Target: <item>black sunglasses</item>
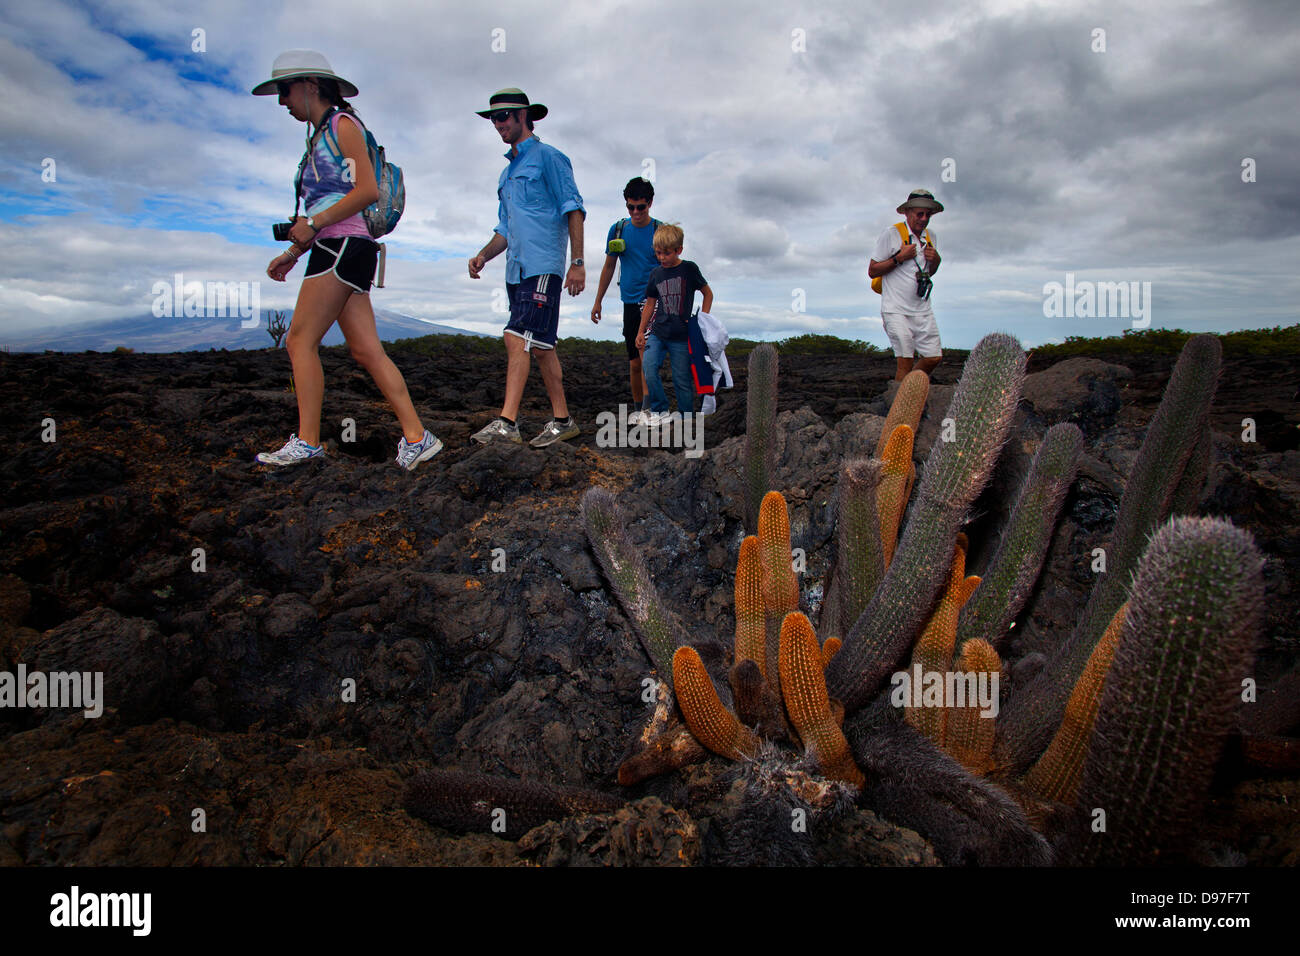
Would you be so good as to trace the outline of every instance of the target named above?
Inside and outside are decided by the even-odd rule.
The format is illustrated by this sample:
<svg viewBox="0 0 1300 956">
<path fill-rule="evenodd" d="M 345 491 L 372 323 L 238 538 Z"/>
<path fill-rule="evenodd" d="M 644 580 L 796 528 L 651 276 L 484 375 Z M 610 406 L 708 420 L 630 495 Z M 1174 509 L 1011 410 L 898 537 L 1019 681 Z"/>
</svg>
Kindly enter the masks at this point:
<svg viewBox="0 0 1300 956">
<path fill-rule="evenodd" d="M 277 88 L 279 95 L 283 96 L 287 95 L 292 86 L 298 80 L 292 80 L 288 81 L 277 81 Z"/>
<path fill-rule="evenodd" d="M 513 110 L 499 110 L 493 113 L 492 113 L 490 117 L 493 122 L 504 122 L 512 117 L 515 111 Z"/>
<path fill-rule="evenodd" d="M 648 203 L 626 203 L 626 208 L 632 212 L 638 212 L 646 210 L 650 207 Z"/>
</svg>

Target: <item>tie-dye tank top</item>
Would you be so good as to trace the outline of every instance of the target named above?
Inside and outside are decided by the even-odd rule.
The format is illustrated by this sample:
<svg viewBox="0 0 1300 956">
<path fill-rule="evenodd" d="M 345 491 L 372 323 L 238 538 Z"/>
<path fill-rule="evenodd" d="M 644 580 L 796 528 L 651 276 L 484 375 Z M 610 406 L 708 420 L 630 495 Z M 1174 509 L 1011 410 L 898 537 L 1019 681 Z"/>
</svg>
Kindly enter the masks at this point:
<svg viewBox="0 0 1300 956">
<path fill-rule="evenodd" d="M 303 172 L 302 183 L 302 197 L 307 216 L 312 216 L 330 207 L 343 198 L 352 190 L 354 183 L 345 174 L 347 169 L 332 153 L 323 134 L 317 140 Z M 321 229 L 316 238 L 327 238 L 341 236 L 355 236 L 371 238 L 363 217 L 359 212 L 339 222 L 329 225 Z M 342 111 L 336 111 L 330 120 L 330 134 L 337 144 L 338 123 L 345 117 L 352 122 L 356 122 L 353 117 Z"/>
</svg>

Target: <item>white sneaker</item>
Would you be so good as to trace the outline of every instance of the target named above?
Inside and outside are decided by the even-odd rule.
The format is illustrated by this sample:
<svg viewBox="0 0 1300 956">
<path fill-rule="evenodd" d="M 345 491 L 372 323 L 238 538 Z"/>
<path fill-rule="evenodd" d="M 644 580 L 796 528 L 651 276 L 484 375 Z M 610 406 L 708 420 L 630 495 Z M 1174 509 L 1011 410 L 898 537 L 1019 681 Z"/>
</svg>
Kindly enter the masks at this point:
<svg viewBox="0 0 1300 956">
<path fill-rule="evenodd" d="M 713 395 L 704 395 L 700 415 L 710 415 L 716 413 L 716 397 Z"/>
<path fill-rule="evenodd" d="M 312 446 L 301 439 L 295 434 L 291 434 L 289 441 L 277 451 L 260 453 L 255 457 L 259 463 L 280 466 L 295 465 L 324 455 L 323 446 Z"/>
<path fill-rule="evenodd" d="M 627 419 L 628 428 L 633 428 L 638 427 L 645 423 L 646 419 L 646 413 L 639 409 L 630 414 Z"/>
</svg>

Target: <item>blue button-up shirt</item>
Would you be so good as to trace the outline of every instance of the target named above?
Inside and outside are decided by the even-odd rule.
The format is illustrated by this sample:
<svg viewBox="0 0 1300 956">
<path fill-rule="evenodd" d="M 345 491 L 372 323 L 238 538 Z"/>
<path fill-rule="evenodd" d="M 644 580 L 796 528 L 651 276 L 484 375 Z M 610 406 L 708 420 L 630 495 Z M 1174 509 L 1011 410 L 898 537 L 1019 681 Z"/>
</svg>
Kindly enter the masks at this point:
<svg viewBox="0 0 1300 956">
<path fill-rule="evenodd" d="M 575 209 L 586 214 L 573 177 L 571 162 L 563 153 L 543 143 L 534 135 L 517 144 L 514 157 L 507 151 L 508 166 L 502 171 L 498 185 L 499 219 L 495 231 L 507 240 L 506 283 L 516 284 L 531 276 L 545 274 L 564 275 L 568 235 L 567 214 Z"/>
</svg>

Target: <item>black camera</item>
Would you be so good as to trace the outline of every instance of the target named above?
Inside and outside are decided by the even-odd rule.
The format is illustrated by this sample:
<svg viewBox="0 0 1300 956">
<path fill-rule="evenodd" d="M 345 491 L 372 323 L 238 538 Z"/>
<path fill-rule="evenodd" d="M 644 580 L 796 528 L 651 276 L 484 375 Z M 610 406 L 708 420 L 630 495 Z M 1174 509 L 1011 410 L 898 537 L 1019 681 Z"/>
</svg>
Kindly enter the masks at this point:
<svg viewBox="0 0 1300 956">
<path fill-rule="evenodd" d="M 932 289 L 932 281 L 929 272 L 918 269 L 917 278 L 917 296 L 922 299 L 929 299 Z"/>
<path fill-rule="evenodd" d="M 278 242 L 285 242 L 290 241 L 290 231 L 293 225 L 292 221 L 277 222 L 272 224 L 272 231 L 274 240 Z"/>
</svg>

